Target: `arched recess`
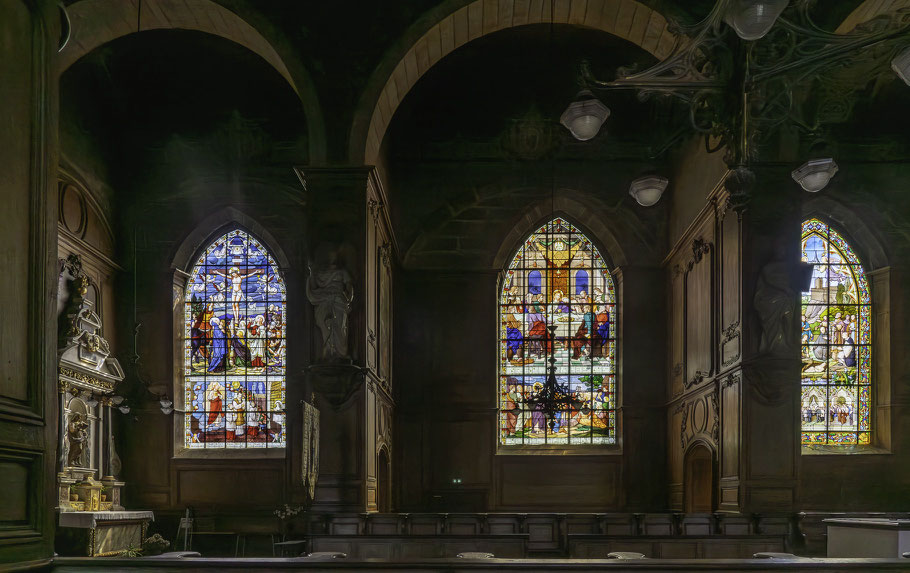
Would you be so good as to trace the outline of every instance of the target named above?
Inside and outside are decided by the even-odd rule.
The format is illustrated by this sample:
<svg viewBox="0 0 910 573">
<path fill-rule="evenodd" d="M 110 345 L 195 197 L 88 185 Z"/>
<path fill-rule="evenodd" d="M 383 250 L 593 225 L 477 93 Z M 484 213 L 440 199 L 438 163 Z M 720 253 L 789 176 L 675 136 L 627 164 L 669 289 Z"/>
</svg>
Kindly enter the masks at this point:
<svg viewBox="0 0 910 573">
<path fill-rule="evenodd" d="M 389 457 L 387 448 L 384 447 L 379 450 L 377 465 L 377 511 L 380 513 L 389 513 L 391 510 L 391 470 Z"/>
<path fill-rule="evenodd" d="M 512 255 L 498 288 L 500 368 L 499 372 L 500 406 L 499 444 L 504 447 L 595 446 L 618 444 L 620 435 L 617 421 L 618 383 L 616 324 L 620 304 L 609 259 L 601 253 L 598 239 L 559 214 L 552 212 L 512 247 Z M 562 395 L 572 396 L 574 405 L 546 415 L 535 401 L 552 379 L 545 376 L 555 376 Z M 584 269 L 587 290 L 575 294 L 576 271 Z M 542 289 L 531 290 L 529 280 L 532 273 L 543 279 Z"/>
<path fill-rule="evenodd" d="M 602 254 L 613 267 L 626 265 L 629 258 L 624 247 L 620 243 L 617 233 L 611 226 L 611 222 L 618 221 L 621 217 L 605 216 L 604 211 L 592 208 L 588 203 L 575 197 L 571 190 L 559 189 L 554 198 L 542 200 L 530 206 L 525 210 L 506 236 L 502 238 L 499 249 L 493 259 L 492 268 L 505 268 L 514 250 L 514 246 L 520 244 L 528 233 L 539 227 L 542 223 L 554 216 L 564 216 L 603 247 Z M 640 221 L 631 222 L 631 216 L 623 222 L 641 226 Z"/>
<path fill-rule="evenodd" d="M 525 25 L 549 23 L 551 12 L 554 24 L 579 26 L 603 31 L 634 43 L 660 60 L 670 56 L 679 38 L 669 30 L 667 21 L 662 14 L 635 0 L 473 0 L 451 0 L 426 15 L 407 32 L 401 42 L 387 54 L 372 75 L 355 113 L 349 141 L 349 159 L 352 164 L 376 164 L 382 141 L 398 106 L 420 78 L 434 65 L 454 50 L 468 42 L 501 30 Z"/>
<path fill-rule="evenodd" d="M 888 266 L 889 257 L 884 248 L 885 242 L 878 234 L 884 225 L 870 225 L 858 214 L 856 208 L 847 206 L 828 195 L 811 198 L 803 203 L 803 220 L 818 218 L 835 227 L 838 231 L 858 253 L 862 262 L 867 266 L 867 270 L 874 270 Z M 881 205 L 875 212 L 884 214 L 889 211 Z"/>
<path fill-rule="evenodd" d="M 278 243 L 266 228 L 244 212 L 229 206 L 215 212 L 197 223 L 193 230 L 189 232 L 177 248 L 172 257 L 173 269 L 185 272 L 190 268 L 196 255 L 221 230 L 231 226 L 238 226 L 245 229 L 266 243 L 270 251 L 274 256 L 281 270 L 286 271 L 289 267 L 288 259 Z"/>
<path fill-rule="evenodd" d="M 58 70 L 60 74 L 89 52 L 115 39 L 142 31 L 169 29 L 193 30 L 218 36 L 239 44 L 260 56 L 285 79 L 300 99 L 307 121 L 310 164 L 319 164 L 325 161 L 325 132 L 324 121 L 314 85 L 308 72 L 294 56 L 282 55 L 259 31 L 238 15 L 211 0 L 81 0 L 70 5 L 66 9 L 71 22 L 71 36 L 58 57 Z"/>
<path fill-rule="evenodd" d="M 287 400 L 287 258 L 267 231 L 250 217 L 230 206 L 200 222 L 180 245 L 174 257 L 173 304 L 174 379 L 172 388 L 176 410 L 183 415 L 174 416 L 173 452 L 176 457 L 284 457 L 290 428 L 285 407 Z M 162 389 L 150 388 L 153 393 L 162 393 Z"/>
<path fill-rule="evenodd" d="M 715 482 L 714 461 L 714 450 L 706 443 L 700 440 L 692 443 L 685 453 L 684 462 L 684 512 L 689 513 L 712 513 L 715 508 L 714 486 Z"/>
</svg>

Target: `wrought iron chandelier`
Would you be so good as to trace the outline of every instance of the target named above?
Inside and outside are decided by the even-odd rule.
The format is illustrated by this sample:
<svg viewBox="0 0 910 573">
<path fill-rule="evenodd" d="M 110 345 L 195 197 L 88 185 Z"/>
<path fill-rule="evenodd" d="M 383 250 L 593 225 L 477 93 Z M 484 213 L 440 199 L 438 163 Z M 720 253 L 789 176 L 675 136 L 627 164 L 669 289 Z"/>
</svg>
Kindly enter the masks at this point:
<svg viewBox="0 0 910 573">
<path fill-rule="evenodd" d="M 585 416 L 591 412 L 576 395 L 570 389 L 568 383 L 559 383 L 556 374 L 555 344 L 556 340 L 555 333 L 557 328 L 554 324 L 547 327 L 548 336 L 544 343 L 549 355 L 547 371 L 548 375 L 541 389 L 530 396 L 526 401 L 530 406 L 532 411 L 536 410 L 544 414 L 551 432 L 555 430 L 557 415 L 561 412 L 569 412 L 573 410 L 580 410 Z"/>
<path fill-rule="evenodd" d="M 604 94 L 614 90 L 635 90 L 641 102 L 660 95 L 675 98 L 688 108 L 688 120 L 692 129 L 703 136 L 709 153 L 725 148 L 725 161 L 733 171 L 731 188 L 735 204 L 748 198 L 754 178 L 747 166 L 757 159 L 757 150 L 787 123 L 811 138 L 821 139 L 827 126 L 849 120 L 856 98 L 851 96 L 877 79 L 890 79 L 893 72 L 903 79 L 910 78 L 910 6 L 868 20 L 846 34 L 831 33 L 815 24 L 810 14 L 816 0 L 718 0 L 707 17 L 696 25 L 673 24 L 679 39 L 670 57 L 641 72 L 621 67 L 614 81 L 596 79 L 585 61 L 581 71 L 583 88 Z M 802 90 L 812 85 L 812 105 L 807 105 Z"/>
</svg>

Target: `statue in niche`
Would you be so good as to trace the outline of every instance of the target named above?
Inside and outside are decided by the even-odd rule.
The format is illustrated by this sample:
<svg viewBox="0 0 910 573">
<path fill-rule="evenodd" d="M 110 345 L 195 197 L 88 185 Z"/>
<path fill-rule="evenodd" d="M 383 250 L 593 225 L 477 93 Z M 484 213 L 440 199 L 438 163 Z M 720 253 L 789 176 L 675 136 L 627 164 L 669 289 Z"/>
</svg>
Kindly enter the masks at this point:
<svg viewBox="0 0 910 573">
<path fill-rule="evenodd" d="M 75 411 L 71 415 L 67 425 L 66 434 L 69 447 L 67 458 L 67 465 L 71 467 L 84 467 L 87 465 L 84 459 L 89 436 L 88 429 L 89 424 L 84 415 Z"/>
<path fill-rule="evenodd" d="M 307 299 L 315 306 L 315 318 L 323 338 L 323 358 L 327 361 L 348 358 L 348 318 L 353 300 L 353 284 L 351 274 L 338 264 L 337 249 L 324 252 L 323 263 L 315 270 L 308 264 L 309 274 L 306 284 Z"/>
<path fill-rule="evenodd" d="M 773 257 L 760 271 L 754 298 L 754 305 L 759 317 L 762 330 L 759 349 L 759 354 L 784 356 L 791 355 L 793 334 L 791 325 L 797 302 L 796 294 L 791 285 L 791 276 L 782 244 L 777 243 Z"/>
</svg>

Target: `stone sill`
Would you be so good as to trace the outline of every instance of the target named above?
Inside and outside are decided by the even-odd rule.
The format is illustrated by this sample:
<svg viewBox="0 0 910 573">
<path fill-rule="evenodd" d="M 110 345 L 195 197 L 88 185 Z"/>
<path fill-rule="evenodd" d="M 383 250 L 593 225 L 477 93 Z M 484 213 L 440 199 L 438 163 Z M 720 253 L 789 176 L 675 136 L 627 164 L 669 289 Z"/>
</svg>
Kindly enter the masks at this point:
<svg viewBox="0 0 910 573">
<path fill-rule="evenodd" d="M 801 454 L 805 456 L 838 456 L 861 455 L 892 455 L 891 451 L 884 448 L 869 445 L 846 447 L 840 446 L 801 446 Z"/>
<path fill-rule="evenodd" d="M 620 445 L 614 444 L 594 446 L 594 445 L 587 446 L 583 445 L 570 447 L 562 444 L 556 444 L 552 445 L 516 445 L 508 446 L 502 445 L 498 446 L 495 456 L 513 456 L 534 455 L 557 456 L 615 456 L 622 455 L 622 449 Z"/>
<path fill-rule="evenodd" d="M 195 449 L 181 448 L 174 452 L 173 459 L 222 459 L 226 460 L 247 459 L 284 459 L 287 455 L 287 448 L 282 448 L 228 449 L 222 448 L 214 449 Z"/>
</svg>

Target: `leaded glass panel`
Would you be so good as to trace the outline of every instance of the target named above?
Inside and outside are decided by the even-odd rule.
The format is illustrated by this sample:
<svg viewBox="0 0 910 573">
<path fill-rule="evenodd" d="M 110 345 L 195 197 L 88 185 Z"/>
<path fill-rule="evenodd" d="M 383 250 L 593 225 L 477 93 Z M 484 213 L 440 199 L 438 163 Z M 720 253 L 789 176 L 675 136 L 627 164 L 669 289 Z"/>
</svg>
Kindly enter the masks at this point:
<svg viewBox="0 0 910 573">
<path fill-rule="evenodd" d="M 615 444 L 616 373 L 616 298 L 612 280 L 601 254 L 586 236 L 564 219 L 556 218 L 536 230 L 518 250 L 507 270 L 500 293 L 500 444 L 505 445 L 571 444 Z M 560 386 L 566 386 L 581 406 L 557 412 L 551 424 L 541 410 L 529 402 L 544 385 L 548 372 L 548 359 L 552 354 L 556 360 L 556 379 Z M 555 335 L 551 338 L 547 328 L 556 325 Z"/>
<path fill-rule="evenodd" d="M 863 269 L 851 246 L 835 231 L 818 219 L 811 219 L 802 225 L 802 260 L 812 265 L 812 276 L 808 291 L 802 293 L 801 320 L 802 389 L 801 396 L 802 444 L 807 445 L 863 445 L 871 442 L 870 408 L 871 404 L 871 298 Z"/>
<path fill-rule="evenodd" d="M 185 299 L 185 338 L 184 375 L 185 409 L 184 444 L 191 449 L 283 448 L 285 444 L 286 293 L 284 281 L 273 258 L 260 242 L 243 230 L 232 230 L 214 241 L 197 259 L 188 282 Z"/>
</svg>

